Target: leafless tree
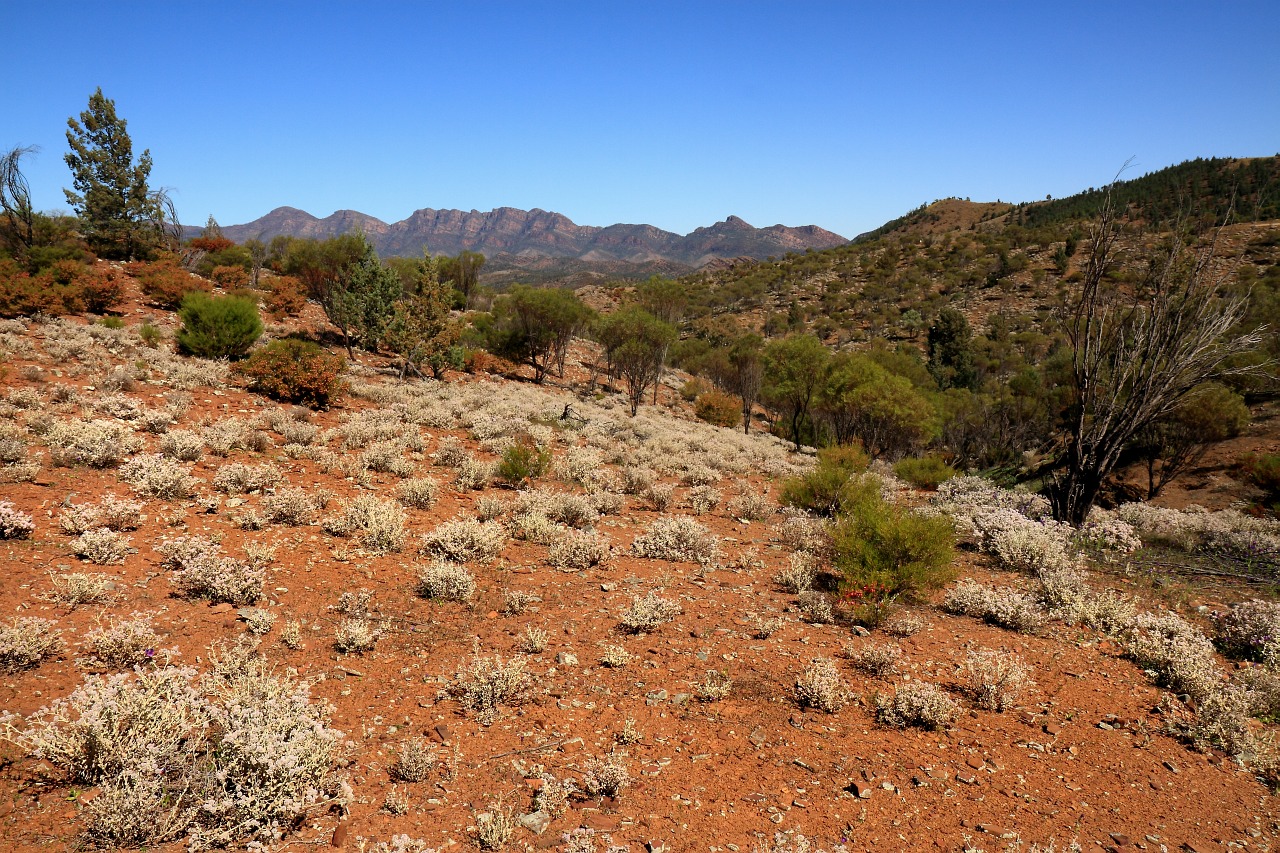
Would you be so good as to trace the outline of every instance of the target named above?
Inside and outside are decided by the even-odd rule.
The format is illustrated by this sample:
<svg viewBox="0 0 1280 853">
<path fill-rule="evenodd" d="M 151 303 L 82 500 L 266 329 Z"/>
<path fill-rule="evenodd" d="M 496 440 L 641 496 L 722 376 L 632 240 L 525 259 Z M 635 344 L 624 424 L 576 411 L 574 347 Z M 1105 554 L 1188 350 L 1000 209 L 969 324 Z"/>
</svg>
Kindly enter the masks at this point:
<svg viewBox="0 0 1280 853">
<path fill-rule="evenodd" d="M 31 202 L 29 185 L 21 169 L 21 157 L 35 154 L 38 150 L 36 146 L 14 147 L 0 157 L 0 208 L 5 220 L 9 237 L 16 242 L 21 252 L 31 249 L 35 236 L 35 212 Z"/>
<path fill-rule="evenodd" d="M 1090 238 L 1090 256 L 1077 299 L 1067 307 L 1064 327 L 1073 351 L 1071 370 L 1074 398 L 1068 413 L 1066 446 L 1058 461 L 1049 492 L 1055 518 L 1078 526 L 1086 519 L 1105 477 L 1116 467 L 1122 452 L 1138 433 L 1171 412 L 1201 382 L 1236 371 L 1227 365 L 1232 357 L 1256 349 L 1262 341 L 1263 328 L 1241 332 L 1239 327 L 1246 311 L 1249 294 L 1230 294 L 1223 288 L 1231 271 L 1216 261 L 1222 228 L 1199 250 L 1186 246 L 1177 228 L 1164 248 L 1148 257 L 1146 278 L 1127 292 L 1109 280 L 1107 274 L 1120 260 L 1118 223 L 1109 195 L 1103 213 Z"/>
</svg>

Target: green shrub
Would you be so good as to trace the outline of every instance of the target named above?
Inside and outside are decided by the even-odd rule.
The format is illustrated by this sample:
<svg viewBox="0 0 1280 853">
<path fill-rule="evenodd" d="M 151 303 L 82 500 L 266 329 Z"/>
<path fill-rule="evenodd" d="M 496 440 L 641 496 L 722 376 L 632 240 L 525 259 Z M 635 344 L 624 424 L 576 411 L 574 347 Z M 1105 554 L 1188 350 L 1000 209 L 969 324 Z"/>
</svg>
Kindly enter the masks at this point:
<svg viewBox="0 0 1280 853">
<path fill-rule="evenodd" d="M 1280 454 L 1264 454 L 1260 455 L 1250 454 L 1241 461 L 1241 468 L 1251 483 L 1267 492 L 1271 496 L 1280 495 Z"/>
<path fill-rule="evenodd" d="M 125 323 L 121 318 L 113 316 L 105 316 L 97 319 L 96 324 L 106 328 L 115 330 L 125 328 Z"/>
<path fill-rule="evenodd" d="M 143 344 L 150 348 L 156 348 L 159 342 L 163 337 L 163 332 L 157 327 L 148 321 L 143 323 L 138 330 L 138 335 Z"/>
<path fill-rule="evenodd" d="M 238 359 L 244 356 L 264 330 L 254 300 L 234 296 L 216 297 L 198 291 L 189 294 L 183 299 L 179 314 L 183 324 L 176 337 L 179 349 L 182 353 L 208 358 Z"/>
<path fill-rule="evenodd" d="M 236 367 L 236 371 L 250 379 L 250 389 L 284 401 L 302 404 L 315 409 L 325 408 L 342 394 L 344 386 L 340 376 L 346 364 L 340 355 L 330 354 L 316 344 L 296 339 L 278 340 L 256 351 Z"/>
<path fill-rule="evenodd" d="M 818 465 L 811 471 L 799 477 L 789 478 L 783 482 L 780 499 L 783 504 L 826 515 L 833 515 L 841 505 L 843 492 L 853 476 L 866 470 L 869 460 L 858 443 L 827 448 L 820 451 Z"/>
<path fill-rule="evenodd" d="M 701 394 L 697 397 L 695 405 L 695 413 L 698 418 L 710 424 L 725 427 L 736 427 L 741 423 L 742 407 L 740 399 L 731 395 L 713 390 Z"/>
<path fill-rule="evenodd" d="M 905 458 L 896 463 L 893 468 L 895 475 L 918 488 L 935 491 L 939 484 L 955 476 L 957 472 L 940 457 L 933 455 Z"/>
<path fill-rule="evenodd" d="M 831 529 L 835 552 L 834 565 L 844 577 L 843 585 L 845 590 L 864 589 L 873 586 L 884 590 L 886 595 L 913 595 L 945 585 L 953 578 L 954 532 L 950 521 L 942 517 L 925 517 L 889 503 L 882 497 L 879 478 L 859 477 L 849 481 L 841 493 L 840 514 Z"/>
<path fill-rule="evenodd" d="M 535 445 L 527 441 L 522 441 L 507 447 L 497 468 L 497 476 L 512 486 L 517 487 L 530 480 L 542 476 L 550 468 L 551 454 L 549 450 Z"/>
</svg>

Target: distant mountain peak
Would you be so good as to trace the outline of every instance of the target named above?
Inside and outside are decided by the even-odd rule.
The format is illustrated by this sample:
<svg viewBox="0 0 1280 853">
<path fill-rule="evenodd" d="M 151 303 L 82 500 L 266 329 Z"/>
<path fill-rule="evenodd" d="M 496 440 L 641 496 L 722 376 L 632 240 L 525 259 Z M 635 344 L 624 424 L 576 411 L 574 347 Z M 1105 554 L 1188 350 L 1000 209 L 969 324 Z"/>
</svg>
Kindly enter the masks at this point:
<svg viewBox="0 0 1280 853">
<path fill-rule="evenodd" d="M 500 254 L 633 262 L 667 261 L 687 265 L 700 265 L 719 258 L 763 258 L 814 249 L 828 248 L 848 242 L 844 237 L 814 226 L 789 227 L 778 225 L 759 230 L 733 214 L 712 226 L 699 228 L 684 236 L 645 224 L 617 224 L 604 227 L 578 225 L 562 214 L 537 208 L 528 211 L 504 206 L 486 212 L 424 208 L 397 222 L 387 223 L 355 210 L 338 210 L 323 219 L 293 207 L 280 207 L 250 223 L 222 227 L 226 236 L 239 242 L 254 238 L 266 240 L 281 234 L 322 239 L 358 230 L 364 232 L 382 256 L 419 256 L 425 248 L 434 253 L 456 254 L 466 249 L 490 255 Z"/>
</svg>

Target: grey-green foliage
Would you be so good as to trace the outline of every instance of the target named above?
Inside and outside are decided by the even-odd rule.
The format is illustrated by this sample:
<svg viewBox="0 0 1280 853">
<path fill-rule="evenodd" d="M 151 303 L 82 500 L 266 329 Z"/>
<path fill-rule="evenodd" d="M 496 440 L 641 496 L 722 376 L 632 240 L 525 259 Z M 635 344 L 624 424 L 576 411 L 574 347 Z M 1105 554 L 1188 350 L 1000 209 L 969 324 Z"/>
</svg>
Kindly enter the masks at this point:
<svg viewBox="0 0 1280 853">
<path fill-rule="evenodd" d="M 245 355 L 263 332 L 257 306 L 252 299 L 238 296 L 212 297 L 201 291 L 195 291 L 185 296 L 178 312 L 183 324 L 176 337 L 178 347 L 183 353 L 208 358 L 238 359 Z"/>
<path fill-rule="evenodd" d="M 329 298 L 322 301 L 329 318 L 343 333 L 350 354 L 353 358 L 352 341 L 357 340 L 362 347 L 375 352 L 394 314 L 396 300 L 402 295 L 403 286 L 397 273 L 381 263 L 374 248 L 362 235 L 358 235 L 364 249 L 360 258 L 343 270 Z"/>
</svg>

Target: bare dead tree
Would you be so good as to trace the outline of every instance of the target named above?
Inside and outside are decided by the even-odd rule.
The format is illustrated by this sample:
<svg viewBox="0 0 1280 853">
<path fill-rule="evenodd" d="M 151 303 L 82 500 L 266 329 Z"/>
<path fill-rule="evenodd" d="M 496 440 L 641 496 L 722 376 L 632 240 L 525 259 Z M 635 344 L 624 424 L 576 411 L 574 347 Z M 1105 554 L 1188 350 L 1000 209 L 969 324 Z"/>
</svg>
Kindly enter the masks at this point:
<svg viewBox="0 0 1280 853">
<path fill-rule="evenodd" d="M 30 188 L 21 168 L 21 160 L 24 156 L 33 155 L 39 150 L 37 146 L 15 147 L 0 156 L 0 208 L 5 220 L 9 237 L 16 242 L 20 251 L 24 253 L 31 248 L 35 238 L 35 212 L 31 202 Z"/>
<path fill-rule="evenodd" d="M 1090 257 L 1077 300 L 1067 308 L 1065 330 L 1073 350 L 1071 379 L 1075 398 L 1068 412 L 1066 444 L 1049 491 L 1055 519 L 1077 526 L 1084 522 L 1106 476 L 1114 469 L 1124 448 L 1143 430 L 1172 411 L 1200 382 L 1239 371 L 1227 365 L 1232 357 L 1258 348 L 1264 328 L 1241 332 L 1238 327 L 1246 311 L 1249 294 L 1228 294 L 1223 287 L 1230 272 L 1215 264 L 1222 228 L 1198 251 L 1185 246 L 1177 228 L 1166 247 L 1150 258 L 1146 280 L 1126 294 L 1106 278 L 1119 260 L 1119 229 L 1109 193 L 1102 215 L 1091 236 Z"/>
</svg>

